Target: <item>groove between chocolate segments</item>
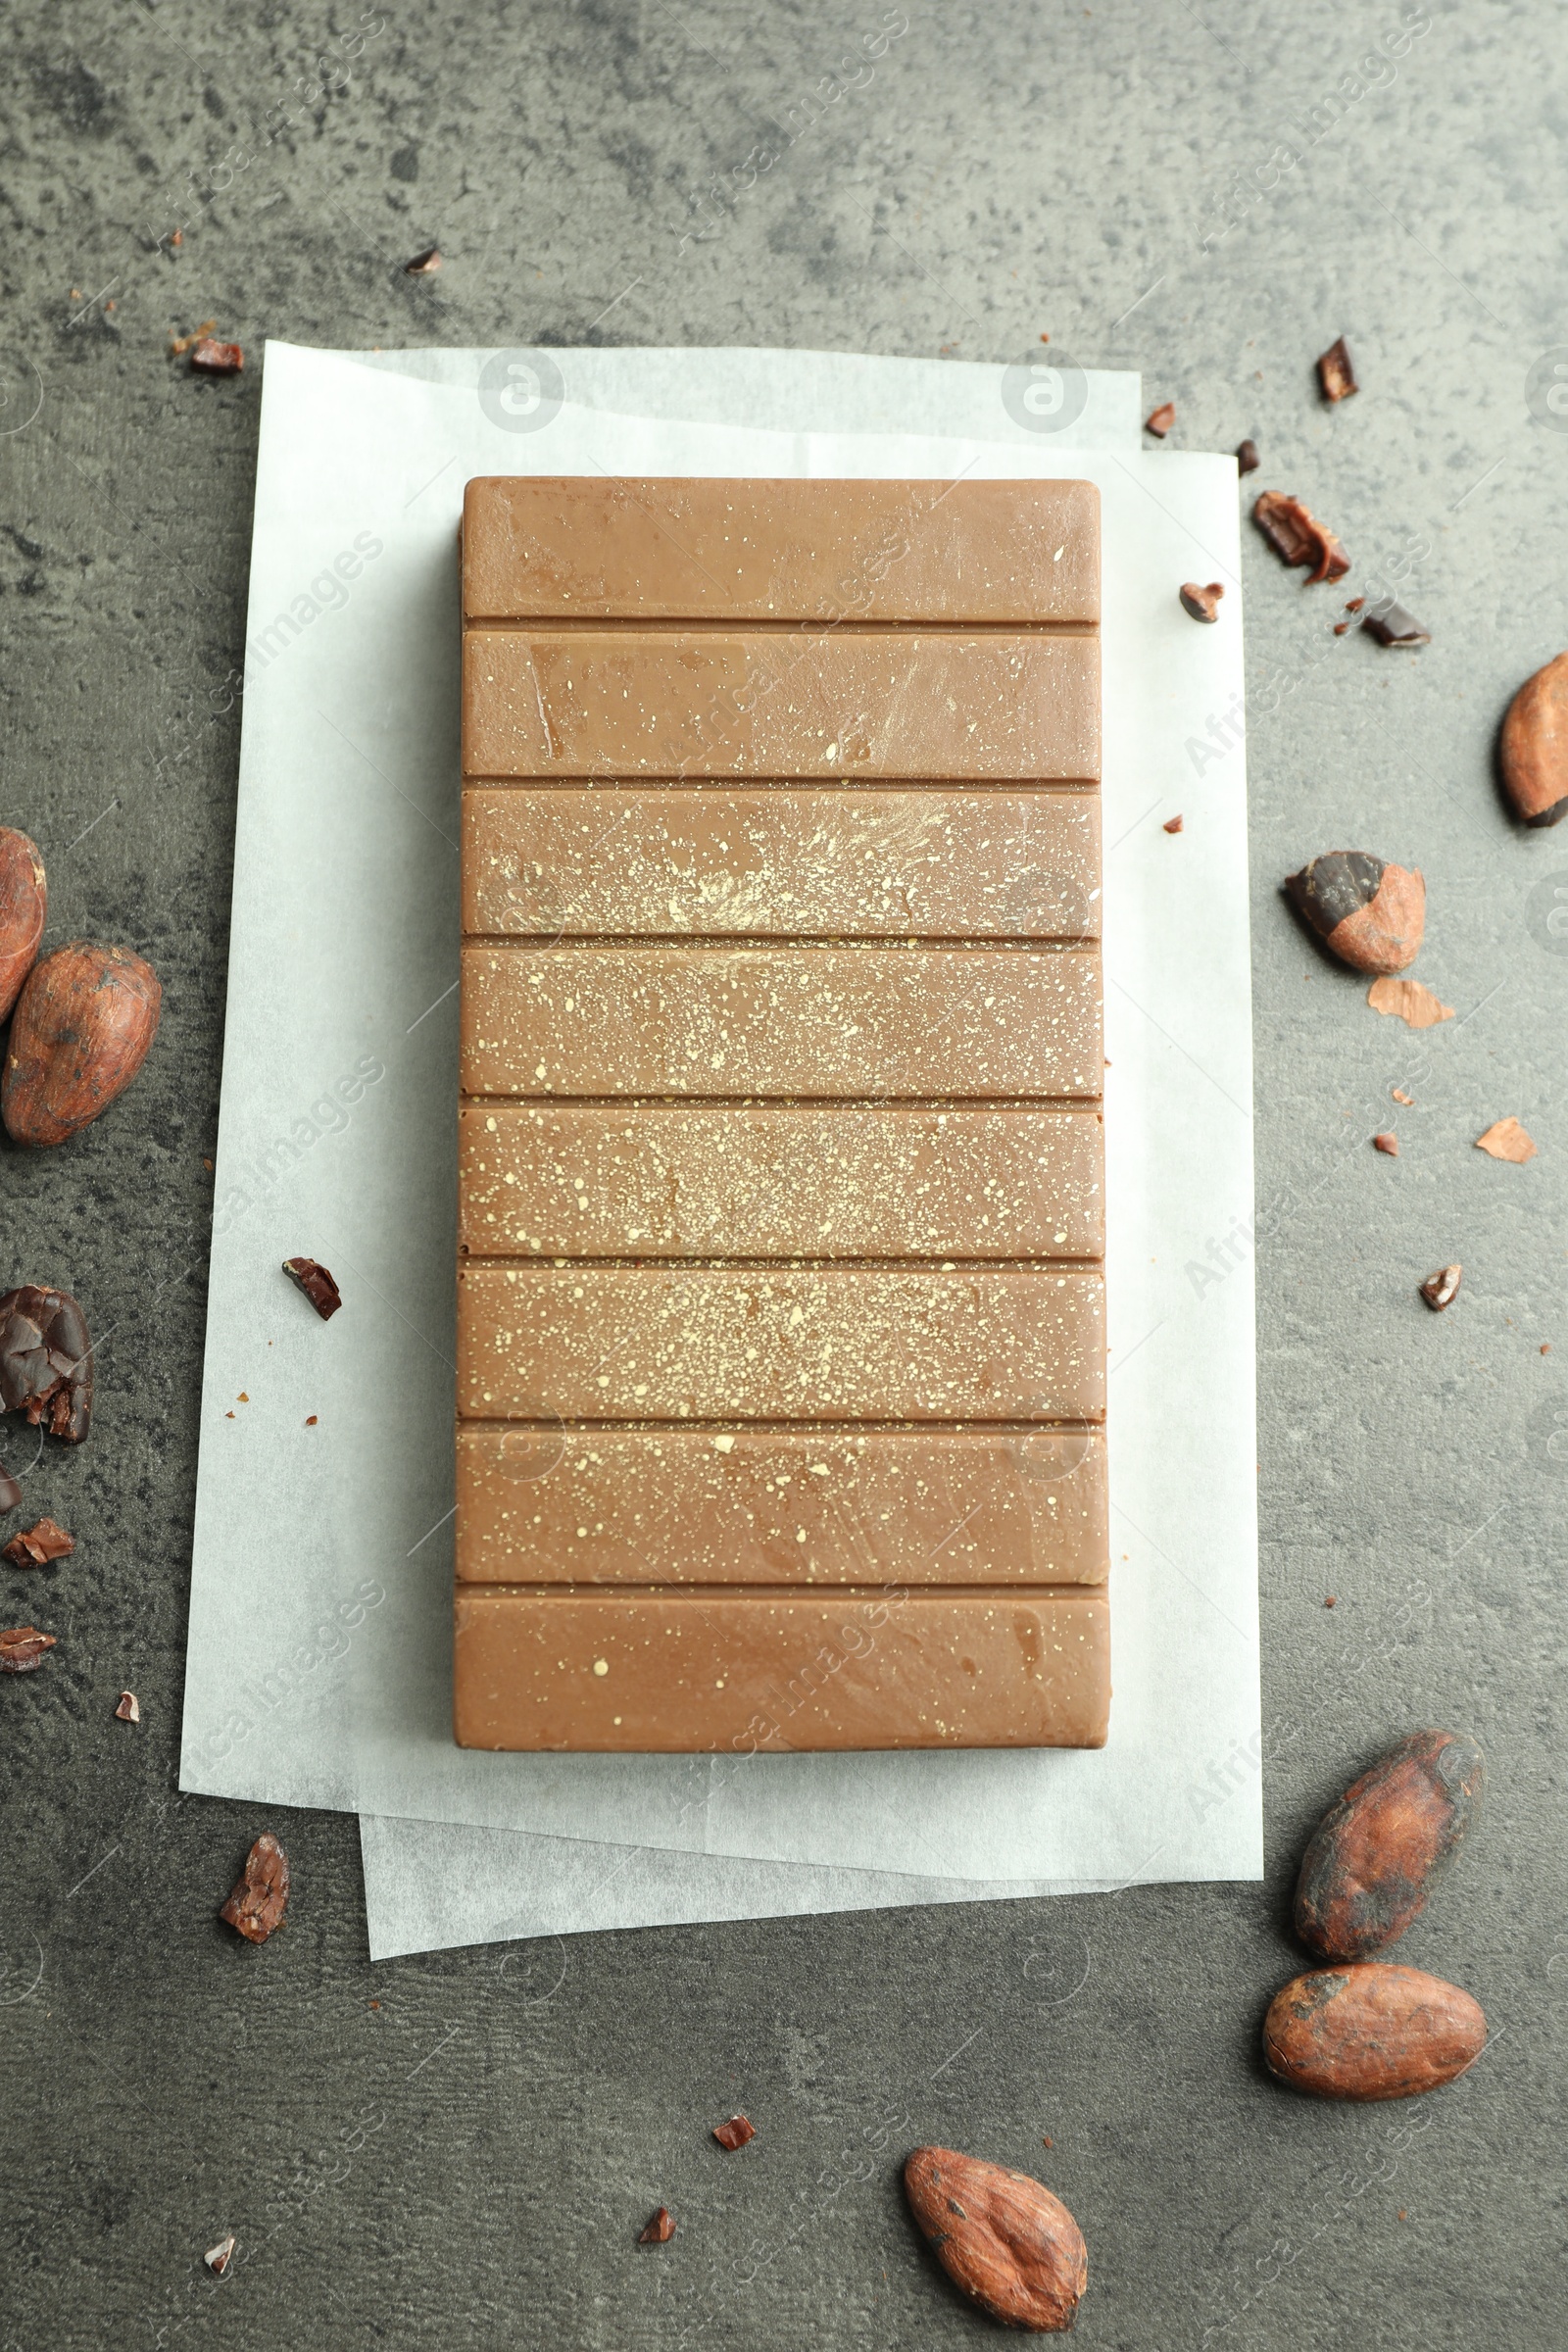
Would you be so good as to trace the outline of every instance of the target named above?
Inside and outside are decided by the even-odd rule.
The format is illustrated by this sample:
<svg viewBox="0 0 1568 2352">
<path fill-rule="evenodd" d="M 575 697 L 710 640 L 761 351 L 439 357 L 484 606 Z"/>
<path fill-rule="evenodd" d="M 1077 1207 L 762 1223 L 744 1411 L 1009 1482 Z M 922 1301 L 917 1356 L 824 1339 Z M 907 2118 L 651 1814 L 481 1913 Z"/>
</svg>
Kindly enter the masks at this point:
<svg viewBox="0 0 1568 2352">
<path fill-rule="evenodd" d="M 829 773 L 748 775 L 743 788 L 757 792 L 801 790 L 827 793 L 837 791 L 894 796 L 943 791 L 1004 798 L 1020 793 L 1072 800 L 1100 794 L 1102 782 L 1098 774 L 1004 778 L 933 776 L 879 777 L 842 769 Z M 638 792 L 648 789 L 698 793 L 734 791 L 741 780 L 728 773 L 715 773 L 693 768 L 654 780 L 605 771 L 579 774 L 560 773 L 536 777 L 464 769 L 461 790 L 492 790 L 512 793 Z"/>
<path fill-rule="evenodd" d="M 922 618 L 902 624 L 888 619 L 770 618 L 759 615 L 644 619 L 626 615 L 577 616 L 554 612 L 529 615 L 465 613 L 465 630 L 541 635 L 624 635 L 653 643 L 691 635 L 795 637 L 809 643 L 845 636 L 901 637 L 1036 637 L 1100 639 L 1100 625 L 1096 621 L 1012 618 L 996 620 Z"/>
<path fill-rule="evenodd" d="M 989 1419 L 973 1416 L 942 1424 L 906 1418 L 867 1419 L 822 1416 L 808 1420 L 761 1415 L 743 1420 L 732 1414 L 588 1418 L 557 1415 L 544 1399 L 534 1399 L 536 1409 L 506 1416 L 459 1413 L 458 1436 L 542 1432 L 567 1441 L 599 1439 L 617 1434 L 688 1435 L 700 1439 L 727 1435 L 840 1438 L 857 1443 L 873 1437 L 906 1436 L 943 1440 L 971 1437 L 1102 1437 L 1104 1419 L 1061 1414 Z"/>
<path fill-rule="evenodd" d="M 676 1588 L 662 1579 L 634 1583 L 618 1580 L 612 1589 L 615 1596 L 659 1601 L 676 1597 L 700 1602 L 710 1594 L 740 1600 L 760 1599 L 773 1604 L 800 1596 L 842 1603 L 867 1599 L 887 1604 L 899 1589 L 871 1580 L 856 1584 L 837 1583 L 806 1590 L 805 1585 L 720 1583 L 715 1580 L 694 1579 Z M 983 1580 L 923 1584 L 912 1575 L 906 1581 L 912 1592 L 950 1592 L 967 1599 L 992 1599 L 1014 1603 L 1021 1598 L 1032 1601 L 1097 1596 L 1100 1583 L 1032 1581 L 1027 1586 Z M 484 1598 L 547 1599 L 558 1596 L 607 1597 L 603 1580 L 571 1579 L 554 1581 L 485 1582 L 480 1590 Z"/>
<path fill-rule="evenodd" d="M 701 1108 L 819 1109 L 828 1112 L 896 1108 L 936 1112 L 1000 1110 L 1096 1112 L 1102 1099 L 1099 1096 L 997 1095 L 844 1095 L 827 1099 L 789 1095 L 713 1093 L 699 1098 Z M 694 1098 L 669 1094 L 660 1095 L 553 1094 L 525 1099 L 514 1094 L 460 1093 L 460 1108 L 472 1110 L 536 1107 L 542 1109 L 683 1109 L 693 1107 Z"/>
</svg>

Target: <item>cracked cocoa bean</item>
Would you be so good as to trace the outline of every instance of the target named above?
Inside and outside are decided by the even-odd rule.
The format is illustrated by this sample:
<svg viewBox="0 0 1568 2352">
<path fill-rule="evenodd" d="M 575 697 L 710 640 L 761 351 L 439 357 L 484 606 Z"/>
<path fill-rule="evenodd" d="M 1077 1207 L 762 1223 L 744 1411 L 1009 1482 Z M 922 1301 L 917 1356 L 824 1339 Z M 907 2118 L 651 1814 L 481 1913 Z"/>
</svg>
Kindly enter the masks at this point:
<svg viewBox="0 0 1568 2352">
<path fill-rule="evenodd" d="M 92 1350 L 82 1310 L 72 1296 L 45 1286 L 24 1285 L 0 1297 L 0 1411 L 24 1410 L 27 1422 L 71 1443 L 80 1443 L 89 1431 L 93 1390 Z"/>
</svg>

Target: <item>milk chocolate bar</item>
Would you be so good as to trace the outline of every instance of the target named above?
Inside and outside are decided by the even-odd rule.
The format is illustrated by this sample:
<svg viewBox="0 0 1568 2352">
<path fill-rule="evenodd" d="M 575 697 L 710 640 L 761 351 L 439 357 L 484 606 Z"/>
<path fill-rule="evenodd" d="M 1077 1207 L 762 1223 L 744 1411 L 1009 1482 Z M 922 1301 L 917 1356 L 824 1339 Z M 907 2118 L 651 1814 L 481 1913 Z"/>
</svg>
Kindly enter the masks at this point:
<svg viewBox="0 0 1568 2352">
<path fill-rule="evenodd" d="M 1099 817 L 1099 505 L 1088 484 L 521 480 L 472 481 L 466 495 L 456 1729 L 465 1745 L 695 1750 L 1102 1743 L 1108 1705 Z"/>
</svg>

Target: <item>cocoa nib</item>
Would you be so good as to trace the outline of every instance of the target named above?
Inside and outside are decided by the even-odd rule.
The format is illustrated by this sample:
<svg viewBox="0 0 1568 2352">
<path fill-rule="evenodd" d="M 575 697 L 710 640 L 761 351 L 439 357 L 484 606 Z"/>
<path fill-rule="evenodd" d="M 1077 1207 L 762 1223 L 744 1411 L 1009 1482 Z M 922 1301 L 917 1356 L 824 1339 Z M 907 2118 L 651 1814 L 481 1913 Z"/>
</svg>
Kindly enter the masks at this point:
<svg viewBox="0 0 1568 2352">
<path fill-rule="evenodd" d="M 1421 1295 L 1433 1311 L 1442 1311 L 1449 1305 L 1459 1291 L 1462 1279 L 1462 1266 L 1456 1263 L 1436 1271 L 1419 1286 Z"/>
<path fill-rule="evenodd" d="M 1480 1809 L 1486 1781 L 1484 1755 L 1474 1740 L 1442 1730 L 1423 1730 L 1408 1737 L 1358 1778 L 1326 1813 L 1306 1847 L 1295 1898 L 1295 1925 L 1303 1943 L 1328 1960 L 1362 1961 L 1396 1940 L 1423 1910 L 1430 1888 L 1451 1862 Z"/>
<path fill-rule="evenodd" d="M 1154 437 L 1163 439 L 1174 424 L 1176 414 L 1175 405 L 1170 402 L 1164 402 L 1156 407 L 1146 420 L 1145 429 Z"/>
<path fill-rule="evenodd" d="M 1359 971 L 1386 974 L 1403 971 L 1418 955 L 1424 931 L 1425 886 L 1419 870 L 1409 871 L 1363 851 L 1341 851 L 1324 854 L 1285 880 L 1285 889 L 1300 914 L 1339 959 Z"/>
<path fill-rule="evenodd" d="M 323 1320 L 328 1319 L 338 1310 L 342 1302 L 338 1287 L 327 1269 L 309 1257 L 298 1256 L 282 1262 L 282 1269 L 310 1301 Z"/>
<path fill-rule="evenodd" d="M 0 1513 L 8 1512 L 22 1501 L 22 1489 L 16 1480 L 0 1464 Z"/>
<path fill-rule="evenodd" d="M 1088 2281 L 1087 2254 L 1081 2231 L 1067 2208 L 1032 2177 L 939 2146 L 915 2149 L 905 2165 L 905 2187 L 914 2219 L 943 2268 L 966 2296 L 1001 2324 L 1038 2333 L 1069 2330 Z"/>
<path fill-rule="evenodd" d="M 29 1530 L 18 1534 L 4 1548 L 0 1555 L 15 1568 L 40 1566 L 72 1554 L 75 1547 L 74 1539 L 49 1517 L 43 1517 Z"/>
<path fill-rule="evenodd" d="M 1345 339 L 1341 336 L 1316 362 L 1321 386 L 1325 399 L 1332 404 L 1356 393 L 1359 389 Z"/>
<path fill-rule="evenodd" d="M 744 2115 L 736 2115 L 718 2127 L 713 2128 L 712 2136 L 727 2151 L 735 2151 L 747 2144 L 756 2134 L 756 2129 Z"/>
<path fill-rule="evenodd" d="M 1401 605 L 1392 595 L 1377 600 L 1366 608 L 1359 625 L 1384 646 L 1412 649 L 1431 642 L 1430 632 Z"/>
<path fill-rule="evenodd" d="M 1250 437 L 1242 441 L 1236 452 L 1239 475 L 1245 476 L 1258 469 L 1261 461 L 1255 442 Z"/>
<path fill-rule="evenodd" d="M 1266 491 L 1254 502 L 1253 520 L 1275 551 L 1289 566 L 1311 565 L 1308 583 L 1341 578 L 1349 570 L 1350 559 L 1332 531 L 1320 523 L 1296 496 Z"/>
<path fill-rule="evenodd" d="M 218 1915 L 248 1940 L 257 1944 L 264 1942 L 282 1923 L 289 1895 L 289 1867 L 285 1852 L 272 1835 L 265 1832 L 250 1848 L 243 1875 Z"/>
<path fill-rule="evenodd" d="M 1212 623 L 1217 621 L 1219 602 L 1225 593 L 1222 583 L 1212 582 L 1204 586 L 1190 582 L 1182 585 L 1179 591 L 1180 602 L 1190 616 L 1199 621 Z"/>
<path fill-rule="evenodd" d="M 1388 1156 L 1398 1156 L 1399 1151 L 1396 1135 L 1392 1132 L 1384 1132 L 1375 1135 L 1372 1140 L 1374 1149 Z"/>
<path fill-rule="evenodd" d="M 190 354 L 190 366 L 193 371 L 220 374 L 232 374 L 241 371 L 244 364 L 242 348 L 237 343 L 220 341 L 209 335 L 199 338 Z"/>
<path fill-rule="evenodd" d="M 665 2243 L 673 2236 L 675 2224 L 666 2207 L 661 2206 L 656 2211 L 640 2233 L 638 2242 L 642 2244 Z"/>
<path fill-rule="evenodd" d="M 88 1433 L 92 1400 L 92 1353 L 84 1318 L 77 1302 L 68 1294 L 43 1286 L 24 1285 L 0 1297 L 0 1411 L 25 1410 L 27 1422 L 69 1442 L 80 1443 Z"/>
<path fill-rule="evenodd" d="M 30 1626 L 0 1631 L 0 1671 L 14 1674 L 34 1671 L 40 1666 L 47 1651 L 56 1646 L 56 1637 L 45 1634 Z"/>
</svg>

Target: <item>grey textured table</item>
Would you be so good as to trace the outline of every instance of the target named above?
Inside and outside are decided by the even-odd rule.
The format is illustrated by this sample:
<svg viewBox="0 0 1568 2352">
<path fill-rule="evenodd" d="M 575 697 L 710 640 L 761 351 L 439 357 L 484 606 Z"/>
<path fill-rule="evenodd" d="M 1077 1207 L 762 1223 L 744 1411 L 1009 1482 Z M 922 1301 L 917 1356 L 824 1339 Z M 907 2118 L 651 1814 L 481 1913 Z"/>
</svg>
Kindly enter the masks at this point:
<svg viewBox="0 0 1568 2352">
<path fill-rule="evenodd" d="M 90 1300 L 101 1347 L 94 1440 L 52 1469 L 48 1498 L 81 1549 L 46 1579 L 0 1570 L 0 1622 L 42 1618 L 61 1638 L 46 1671 L 0 1685 L 0 2345 L 883 2346 L 984 2338 L 910 2232 L 896 2164 L 933 2138 L 1040 2172 L 1077 2213 L 1092 2253 L 1080 2337 L 1123 2351 L 1563 2343 L 1561 2081 L 1568 2000 L 1560 1710 L 1568 1411 L 1563 1060 L 1568 946 L 1545 922 L 1568 835 L 1515 830 L 1491 781 L 1494 731 L 1511 690 L 1566 639 L 1568 441 L 1541 359 L 1568 337 L 1561 262 L 1568 58 L 1550 0 L 1486 7 L 1004 5 L 895 11 L 596 0 L 522 8 L 398 0 L 373 8 L 35 5 L 5 9 L 0 812 L 46 851 L 53 939 L 91 932 L 144 951 L 167 988 L 163 1038 L 131 1097 L 60 1154 L 0 1153 L 0 1281 L 55 1279 Z M 262 1815 L 174 1793 L 238 721 L 258 379 L 193 380 L 165 340 L 210 316 L 245 343 L 766 343 L 1002 360 L 1051 338 L 1085 364 L 1141 368 L 1186 447 L 1262 446 L 1262 485 L 1297 490 L 1348 540 L 1363 581 L 1400 577 L 1434 643 L 1415 656 L 1380 651 L 1248 535 L 1256 1023 L 1267 1885 L 624 1936 L 368 1968 L 353 1822 L 278 1816 L 298 1886 L 287 1934 L 258 1955 L 213 1917 Z M 1297 1964 L 1286 1898 L 1304 1830 L 1356 1764 L 1428 1720 L 1476 1731 L 1493 1766 L 1483 1830 L 1398 1956 L 1460 1980 L 1484 2001 L 1494 2044 L 1460 2085 L 1399 2108 L 1324 2108 L 1276 2088 L 1255 2057 L 1262 2007 Z M 1432 900 L 1422 974 L 1463 1016 L 1423 1040 L 1377 1016 L 1294 926 L 1277 884 L 1305 855 L 1356 845 L 1425 868 Z M 1343 330 L 1365 388 L 1337 412 L 1317 400 L 1312 359 Z M 1494 1165 L 1472 1139 L 1514 1111 L 1542 1146 L 1528 1168 Z M 1467 1269 L 1458 1305 L 1431 1317 L 1414 1285 L 1451 1257 Z M 721 2156 L 707 2128 L 739 2105 L 760 2126 L 751 2149 Z M 251 2259 L 217 2288 L 199 2256 L 228 2227 Z M 660 2200 L 680 2220 L 665 2249 L 633 2242 Z M 122 1680 L 141 1693 L 139 1733 L 112 1719 Z M 436 239 L 441 274 L 410 279 L 400 264 Z M 1397 1115 L 1399 1159 L 1368 1149 Z"/>
</svg>

